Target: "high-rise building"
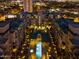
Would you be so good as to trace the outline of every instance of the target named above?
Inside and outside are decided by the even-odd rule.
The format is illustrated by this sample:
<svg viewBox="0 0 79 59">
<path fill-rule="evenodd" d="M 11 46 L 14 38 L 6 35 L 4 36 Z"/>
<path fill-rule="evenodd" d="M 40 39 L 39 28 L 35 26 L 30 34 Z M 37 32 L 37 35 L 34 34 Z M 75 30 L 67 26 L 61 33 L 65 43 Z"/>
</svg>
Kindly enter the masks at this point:
<svg viewBox="0 0 79 59">
<path fill-rule="evenodd" d="M 11 53 L 10 49 L 11 45 L 10 47 L 11 43 L 10 45 L 11 42 L 10 35 L 9 29 L 10 31 L 9 26 L 10 22 L 8 21 L 1 21 L 0 24 L 0 53 L 1 55 L 0 56 L 5 55 L 3 56 L 8 55 L 10 55 L 10 51 Z M 2 52 L 2 53 L 1 54 L 1 52 Z"/>
<path fill-rule="evenodd" d="M 8 19 L 4 21 L 0 21 L 0 56 L 2 56 L 3 56 L 4 59 L 7 59 L 5 58 L 10 59 L 12 58 L 10 57 L 14 57 L 12 55 L 13 49 L 18 48 L 19 48 L 20 45 L 23 41 L 25 37 L 24 34 L 25 36 L 25 32 L 23 20 L 17 20 L 19 21 L 13 20 L 9 19 L 11 20 Z M 6 56 L 7 54 L 7 57 L 4 57 Z M 0 57 L 0 59 L 2 58 Z"/>
<path fill-rule="evenodd" d="M 32 12 L 33 8 L 32 10 L 32 0 L 23 0 L 24 8 L 24 12 Z"/>
</svg>

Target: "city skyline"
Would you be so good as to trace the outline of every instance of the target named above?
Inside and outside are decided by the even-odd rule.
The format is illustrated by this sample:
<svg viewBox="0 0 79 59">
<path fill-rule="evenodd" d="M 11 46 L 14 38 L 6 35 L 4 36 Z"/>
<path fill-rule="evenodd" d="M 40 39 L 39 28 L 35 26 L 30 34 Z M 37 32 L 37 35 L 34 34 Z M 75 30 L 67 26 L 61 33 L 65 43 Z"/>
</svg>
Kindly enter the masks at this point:
<svg viewBox="0 0 79 59">
<path fill-rule="evenodd" d="M 39 2 L 36 1 L 38 0 L 5 0 L 7 1 L 0 2 L 0 57 L 1 55 L 0 59 L 79 59 L 79 3 L 67 2 L 64 1 L 70 1 L 72 0 L 39 0 Z M 56 2 L 56 1 L 60 1 L 58 2 Z M 76 1 L 78 0 L 75 0 Z M 45 1 L 47 2 L 44 2 Z"/>
</svg>

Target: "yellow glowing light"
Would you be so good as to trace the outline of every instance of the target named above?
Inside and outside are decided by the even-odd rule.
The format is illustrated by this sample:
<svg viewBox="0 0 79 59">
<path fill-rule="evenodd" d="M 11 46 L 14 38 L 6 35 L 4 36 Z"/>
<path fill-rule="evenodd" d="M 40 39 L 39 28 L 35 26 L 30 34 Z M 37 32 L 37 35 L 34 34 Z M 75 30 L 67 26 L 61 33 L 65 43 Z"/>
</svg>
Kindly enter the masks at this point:
<svg viewBox="0 0 79 59">
<path fill-rule="evenodd" d="M 62 46 L 62 49 L 66 49 L 66 46 Z"/>
<path fill-rule="evenodd" d="M 23 44 L 24 47 L 26 44 Z"/>
<path fill-rule="evenodd" d="M 13 52 L 16 52 L 17 51 L 16 47 L 14 50 L 13 48 Z"/>
<path fill-rule="evenodd" d="M 46 28 L 44 31 L 47 32 Z"/>
<path fill-rule="evenodd" d="M 53 11 L 57 11 L 55 9 L 51 9 L 48 11 L 52 12 Z"/>
<path fill-rule="evenodd" d="M 30 56 L 31 59 L 36 59 L 36 58 L 35 54 L 31 54 L 31 58 Z"/>
<path fill-rule="evenodd" d="M 35 26 L 35 29 L 37 29 L 37 26 Z"/>
<path fill-rule="evenodd" d="M 56 50 L 55 46 L 54 49 L 55 50 Z"/>
<path fill-rule="evenodd" d="M 79 18 L 77 16 L 75 19 L 74 17 L 74 22 L 79 22 Z"/>
<path fill-rule="evenodd" d="M 17 59 L 22 59 L 20 57 Z"/>
<path fill-rule="evenodd" d="M 22 59 L 25 59 L 25 56 L 22 56 Z"/>
<path fill-rule="evenodd" d="M 67 18 L 69 18 L 65 15 L 62 17 Z"/>
<path fill-rule="evenodd" d="M 57 53 L 57 51 L 54 52 Z"/>
<path fill-rule="evenodd" d="M 40 29 L 41 29 L 41 26 L 37 27 Z"/>
<path fill-rule="evenodd" d="M 32 54 L 34 52 L 32 48 L 30 51 Z"/>
<path fill-rule="evenodd" d="M 0 21 L 5 21 L 6 17 L 4 16 L 0 16 Z"/>
<path fill-rule="evenodd" d="M 51 57 L 51 55 L 48 56 Z"/>
<path fill-rule="evenodd" d="M 43 30 L 46 28 L 44 27 L 40 28 Z"/>
<path fill-rule="evenodd" d="M 16 14 L 20 12 L 20 10 L 15 9 L 11 10 L 12 15 L 13 14 Z"/>
<path fill-rule="evenodd" d="M 55 10 L 60 11 L 60 9 L 58 8 Z"/>
<path fill-rule="evenodd" d="M 35 5 L 41 5 L 38 1 Z"/>
<path fill-rule="evenodd" d="M 52 50 L 48 49 L 49 52 Z"/>
<path fill-rule="evenodd" d="M 30 28 L 33 28 L 35 26 L 31 25 Z"/>
<path fill-rule="evenodd" d="M 52 26 L 47 26 L 48 29 L 52 28 L 50 27 Z"/>
<path fill-rule="evenodd" d="M 24 47 L 21 48 L 24 49 Z"/>
<path fill-rule="evenodd" d="M 34 41 L 33 39 L 30 43 L 30 47 L 34 47 L 36 43 L 35 39 Z"/>
<path fill-rule="evenodd" d="M 23 9 L 23 7 L 20 7 L 20 9 Z"/>
</svg>

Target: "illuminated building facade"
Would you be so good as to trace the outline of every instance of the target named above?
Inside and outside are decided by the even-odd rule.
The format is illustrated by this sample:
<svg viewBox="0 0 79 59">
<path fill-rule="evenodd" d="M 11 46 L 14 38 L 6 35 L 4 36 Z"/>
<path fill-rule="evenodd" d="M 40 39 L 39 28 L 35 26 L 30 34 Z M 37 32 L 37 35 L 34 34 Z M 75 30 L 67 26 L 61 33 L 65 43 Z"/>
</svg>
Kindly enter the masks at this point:
<svg viewBox="0 0 79 59">
<path fill-rule="evenodd" d="M 5 56 L 5 55 L 8 55 L 8 57 L 7 58 L 10 58 L 11 57 L 10 54 L 11 52 L 10 49 L 11 49 L 11 44 L 10 44 L 11 43 L 11 39 L 10 39 L 10 32 L 9 32 L 11 30 L 9 29 L 9 24 L 11 23 L 9 21 L 2 21 L 0 22 L 0 56 L 4 55 Z M 10 56 L 10 57 L 9 56 Z"/>
<path fill-rule="evenodd" d="M 23 21 L 20 20 L 20 23 L 18 20 L 18 24 L 20 25 L 16 26 L 14 25 L 17 25 L 15 21 L 12 21 L 6 20 L 4 21 L 0 21 L 0 56 L 1 56 L 3 55 L 4 56 L 8 55 L 6 56 L 8 57 L 2 57 L 3 58 L 6 59 L 6 58 L 11 59 L 13 51 L 13 49 L 18 48 L 23 41 L 25 32 L 24 31 L 24 25 Z M 11 24 L 11 22 L 12 22 L 12 23 Z M 1 57 L 0 57 L 1 58 L 0 59 L 2 58 Z"/>
</svg>

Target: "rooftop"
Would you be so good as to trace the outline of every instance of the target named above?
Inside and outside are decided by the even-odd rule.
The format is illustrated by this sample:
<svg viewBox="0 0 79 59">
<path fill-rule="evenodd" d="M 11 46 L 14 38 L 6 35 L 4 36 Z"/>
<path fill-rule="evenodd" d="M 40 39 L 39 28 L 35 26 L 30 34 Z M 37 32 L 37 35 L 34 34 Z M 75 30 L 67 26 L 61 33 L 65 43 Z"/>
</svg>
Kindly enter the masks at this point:
<svg viewBox="0 0 79 59">
<path fill-rule="evenodd" d="M 8 20 L 6 21 L 0 21 L 0 27 L 2 27 L 6 26 L 9 22 Z"/>
<path fill-rule="evenodd" d="M 10 25 L 11 29 L 17 29 L 22 22 L 23 24 L 23 20 L 22 19 L 20 20 L 15 20 L 11 21 Z"/>
<path fill-rule="evenodd" d="M 73 38 L 72 41 L 71 41 L 74 46 L 79 46 L 79 38 Z"/>
</svg>

